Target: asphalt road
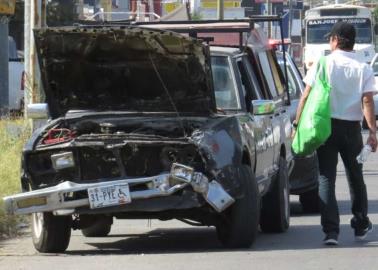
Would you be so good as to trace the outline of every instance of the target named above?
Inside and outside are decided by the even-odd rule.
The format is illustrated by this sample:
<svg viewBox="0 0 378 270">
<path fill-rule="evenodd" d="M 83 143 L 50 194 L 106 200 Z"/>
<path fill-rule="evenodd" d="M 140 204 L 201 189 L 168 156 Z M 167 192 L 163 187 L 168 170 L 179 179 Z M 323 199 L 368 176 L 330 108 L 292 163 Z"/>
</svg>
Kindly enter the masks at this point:
<svg viewBox="0 0 378 270">
<path fill-rule="evenodd" d="M 301 211 L 297 196 L 291 196 L 292 206 L 292 216 L 289 231 L 283 234 L 260 234 L 254 246 L 249 249 L 237 250 L 224 250 L 217 241 L 215 230 L 211 228 L 192 227 L 177 221 L 164 222 L 143 220 L 136 220 L 130 221 L 116 220 L 108 238 L 86 238 L 82 236 L 80 231 L 74 231 L 68 250 L 65 254 L 40 254 L 35 251 L 28 235 L 15 239 L 0 242 L 0 269 L 36 269 L 40 270 L 49 269 L 92 269 L 142 269 L 147 270 L 166 269 L 215 269 L 220 270 L 263 269 L 314 269 L 371 270 L 378 269 L 378 154 L 373 154 L 365 164 L 365 178 L 368 189 L 370 219 L 375 225 L 375 229 L 364 242 L 355 242 L 352 230 L 349 225 L 351 216 L 350 211 L 349 193 L 342 162 L 339 163 L 337 185 L 337 195 L 341 216 L 341 231 L 339 239 L 339 246 L 335 247 L 322 246 L 323 235 L 319 225 L 320 219 L 318 215 L 304 215 Z"/>
</svg>

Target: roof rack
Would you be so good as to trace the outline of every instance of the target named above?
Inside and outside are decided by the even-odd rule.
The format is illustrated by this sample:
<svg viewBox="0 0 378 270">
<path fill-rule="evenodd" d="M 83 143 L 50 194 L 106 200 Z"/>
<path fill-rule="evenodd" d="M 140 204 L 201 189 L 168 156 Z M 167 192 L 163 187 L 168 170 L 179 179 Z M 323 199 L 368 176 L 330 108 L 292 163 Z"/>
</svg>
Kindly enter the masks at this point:
<svg viewBox="0 0 378 270">
<path fill-rule="evenodd" d="M 141 27 L 172 31 L 174 32 L 186 34 L 193 38 L 199 38 L 206 42 L 213 41 L 211 37 L 202 36 L 198 36 L 198 34 L 209 33 L 235 33 L 239 34 L 239 48 L 242 49 L 244 45 L 243 42 L 243 33 L 250 33 L 255 27 L 255 23 L 262 22 L 278 22 L 280 27 L 281 39 L 282 44 L 285 44 L 283 34 L 283 27 L 282 18 L 278 15 L 257 15 L 246 18 L 240 19 L 212 20 L 184 21 L 161 21 L 161 20 L 145 22 L 129 20 L 111 22 L 113 21 L 94 22 L 86 21 L 81 24 L 76 24 L 77 27 L 85 27 L 89 26 L 96 27 L 112 26 L 129 27 Z M 288 104 L 290 104 L 290 96 L 288 90 L 287 80 L 286 84 Z M 286 67 L 286 58 L 284 55 L 284 67 Z M 286 68 L 285 69 L 285 78 L 288 76 Z M 285 46 L 283 46 L 283 53 L 285 56 Z"/>
<path fill-rule="evenodd" d="M 123 19 L 121 19 L 108 21 L 109 22 L 114 22 L 112 23 L 120 22 L 138 20 L 139 17 L 143 16 L 152 18 L 156 20 L 160 20 L 161 16 L 153 12 L 144 12 L 140 11 L 136 12 L 128 11 L 124 11 L 114 12 L 116 11 L 108 12 L 100 11 L 90 16 L 86 17 L 85 21 L 94 21 L 98 23 L 99 22 L 105 22 L 108 20 L 105 18 L 110 17 L 119 17 Z M 130 18 L 134 18 L 135 19 L 130 19 Z M 124 18 L 127 17 L 127 19 Z"/>
<path fill-rule="evenodd" d="M 255 23 L 262 22 L 278 22 L 280 25 L 281 34 L 282 32 L 282 18 L 278 15 L 258 15 L 240 19 L 210 20 L 184 21 L 166 21 L 158 20 L 145 22 L 132 20 L 104 21 L 100 22 L 96 21 L 81 21 L 73 25 L 77 27 L 92 27 L 96 28 L 116 26 L 123 27 L 130 26 L 143 27 L 156 29 L 167 30 L 188 35 L 193 38 L 199 38 L 207 42 L 212 41 L 212 39 L 200 34 L 209 33 L 234 33 L 239 35 L 239 48 L 243 48 L 243 33 L 250 33 L 255 27 Z M 236 44 L 232 45 L 236 47 Z M 283 36 L 282 41 L 283 43 Z"/>
<path fill-rule="evenodd" d="M 167 30 L 180 33 L 187 33 L 190 37 L 197 38 L 199 33 L 239 33 L 241 38 L 243 33 L 247 33 L 254 29 L 254 24 L 258 22 L 279 22 L 282 34 L 282 18 L 278 15 L 257 15 L 246 18 L 240 19 L 210 20 L 184 21 L 165 21 L 159 20 L 143 22 L 141 21 L 128 20 L 106 21 L 99 22 L 97 21 L 81 21 L 75 24 L 76 27 L 93 27 L 116 26 L 136 26 Z M 241 48 L 243 44 L 239 44 Z"/>
<path fill-rule="evenodd" d="M 162 21 L 140 22 L 131 22 L 130 25 L 137 26 L 152 28 L 155 28 L 188 34 L 191 38 L 200 38 L 209 40 L 209 38 L 203 38 L 203 36 L 199 37 L 198 33 L 199 34 L 204 33 L 239 33 L 239 47 L 242 48 L 243 44 L 243 33 L 249 33 L 255 28 L 255 23 L 262 22 L 277 22 L 280 24 L 281 32 L 282 34 L 282 19 L 279 15 L 263 16 L 258 15 L 242 19 L 212 20 L 188 21 Z"/>
<path fill-rule="evenodd" d="M 156 20 L 158 21 L 142 22 L 138 21 L 133 23 L 138 24 L 163 24 L 161 23 L 168 24 L 197 24 L 218 23 L 223 23 L 244 22 L 268 22 L 281 21 L 281 17 L 278 15 L 254 15 L 256 16 L 252 16 L 240 19 L 234 19 L 214 20 L 197 20 L 187 21 L 189 20 L 183 21 L 162 21 Z"/>
<path fill-rule="evenodd" d="M 264 16 L 258 15 L 242 19 L 224 20 L 211 20 L 189 21 L 161 21 L 139 22 L 131 22 L 130 25 L 144 27 L 153 28 L 188 34 L 191 38 L 199 38 L 207 42 L 214 40 L 210 37 L 198 36 L 198 34 L 205 33 L 239 33 L 239 48 L 242 49 L 243 45 L 243 33 L 250 33 L 255 27 L 255 23 L 262 22 L 278 22 L 280 27 L 281 39 L 281 44 L 285 44 L 285 40 L 282 34 L 283 32 L 283 27 L 282 18 L 278 15 Z M 285 67 L 284 71 L 285 79 L 288 76 L 286 67 L 285 46 L 282 47 L 284 66 Z M 287 106 L 290 105 L 290 97 L 288 89 L 288 83 L 286 79 Z"/>
</svg>

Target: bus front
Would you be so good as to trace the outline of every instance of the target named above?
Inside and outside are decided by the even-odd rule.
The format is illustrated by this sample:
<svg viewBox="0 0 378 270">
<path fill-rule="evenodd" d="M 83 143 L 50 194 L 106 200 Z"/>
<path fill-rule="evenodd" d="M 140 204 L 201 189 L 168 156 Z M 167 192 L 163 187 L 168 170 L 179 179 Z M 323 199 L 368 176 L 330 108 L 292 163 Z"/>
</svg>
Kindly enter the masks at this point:
<svg viewBox="0 0 378 270">
<path fill-rule="evenodd" d="M 321 55 L 327 55 L 331 52 L 330 49 L 329 41 L 326 34 L 330 32 L 335 23 L 341 20 L 353 24 L 356 30 L 356 34 L 354 50 L 356 53 L 357 59 L 363 62 L 369 63 L 375 55 L 372 22 L 370 11 L 366 10 L 366 12 L 358 12 L 361 10 L 356 8 L 348 10 L 340 10 L 333 8 L 335 9 L 327 9 L 309 10 L 305 20 L 306 34 L 306 43 L 304 49 L 304 63 L 307 70 Z"/>
</svg>

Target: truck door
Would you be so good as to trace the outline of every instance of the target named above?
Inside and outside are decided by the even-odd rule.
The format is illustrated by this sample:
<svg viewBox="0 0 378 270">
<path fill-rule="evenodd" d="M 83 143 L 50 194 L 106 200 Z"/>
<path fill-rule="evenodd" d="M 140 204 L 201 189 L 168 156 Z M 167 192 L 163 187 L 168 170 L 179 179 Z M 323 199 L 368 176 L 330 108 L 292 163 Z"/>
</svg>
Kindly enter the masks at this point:
<svg viewBox="0 0 378 270">
<path fill-rule="evenodd" d="M 290 132 L 291 128 L 289 108 L 285 104 L 285 100 L 287 97 L 285 91 L 284 80 L 282 72 L 280 72 L 280 68 L 273 52 L 274 51 L 266 51 L 259 54 L 261 65 L 267 80 L 269 86 L 268 90 L 271 98 L 275 103 L 275 111 L 273 115 L 271 115 L 271 120 L 273 132 L 273 143 L 274 153 L 273 160 L 275 169 L 278 169 L 278 164 L 281 148 L 282 143 L 284 143 L 286 151 L 289 151 L 290 147 Z"/>
<path fill-rule="evenodd" d="M 249 120 L 247 124 L 249 129 L 253 131 L 253 136 L 256 147 L 256 170 L 255 172 L 259 187 L 260 192 L 264 190 L 268 187 L 270 178 L 271 171 L 273 170 L 273 157 L 272 128 L 270 115 L 254 115 L 252 112 L 252 100 L 259 100 L 263 99 L 262 94 L 255 77 L 253 70 L 245 56 L 244 56 L 237 60 L 237 64 L 243 86 L 246 108 L 249 113 Z"/>
</svg>

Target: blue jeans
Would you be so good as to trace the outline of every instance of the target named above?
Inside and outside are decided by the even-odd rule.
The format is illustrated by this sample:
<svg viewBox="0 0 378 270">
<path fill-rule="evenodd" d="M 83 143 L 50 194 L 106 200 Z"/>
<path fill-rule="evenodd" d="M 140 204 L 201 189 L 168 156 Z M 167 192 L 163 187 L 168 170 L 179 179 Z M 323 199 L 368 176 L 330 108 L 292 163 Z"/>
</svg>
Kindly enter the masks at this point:
<svg viewBox="0 0 378 270">
<path fill-rule="evenodd" d="M 320 147 L 317 151 L 319 162 L 319 169 L 320 173 L 319 180 L 319 189 L 321 220 L 321 224 L 325 233 L 339 233 L 339 225 L 340 221 L 338 207 L 335 194 L 336 171 L 338 160 L 338 154 L 340 154 L 344 164 L 352 201 L 353 227 L 365 228 L 370 220 L 367 218 L 368 204 L 366 186 L 364 182 L 362 170 L 362 164 L 357 163 L 356 158 L 363 146 L 360 123 L 356 121 L 349 121 L 332 119 L 332 132 L 325 144 Z"/>
</svg>

